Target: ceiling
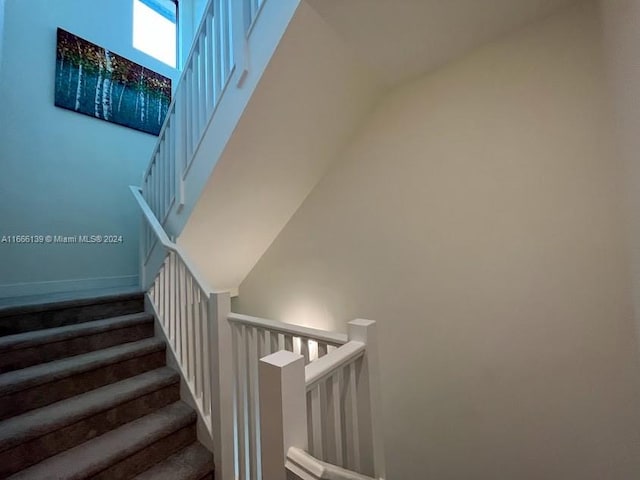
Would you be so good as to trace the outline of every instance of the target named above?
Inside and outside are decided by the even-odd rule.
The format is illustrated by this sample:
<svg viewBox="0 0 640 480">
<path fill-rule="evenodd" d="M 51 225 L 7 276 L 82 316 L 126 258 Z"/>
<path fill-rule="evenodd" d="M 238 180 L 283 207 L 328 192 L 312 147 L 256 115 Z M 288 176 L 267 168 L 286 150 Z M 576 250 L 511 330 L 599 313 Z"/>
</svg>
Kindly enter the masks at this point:
<svg viewBox="0 0 640 480">
<path fill-rule="evenodd" d="M 579 0 L 306 0 L 342 38 L 350 46 L 357 57 L 379 74 L 384 83 L 391 85 L 434 69 L 480 45 L 525 25 Z"/>
</svg>

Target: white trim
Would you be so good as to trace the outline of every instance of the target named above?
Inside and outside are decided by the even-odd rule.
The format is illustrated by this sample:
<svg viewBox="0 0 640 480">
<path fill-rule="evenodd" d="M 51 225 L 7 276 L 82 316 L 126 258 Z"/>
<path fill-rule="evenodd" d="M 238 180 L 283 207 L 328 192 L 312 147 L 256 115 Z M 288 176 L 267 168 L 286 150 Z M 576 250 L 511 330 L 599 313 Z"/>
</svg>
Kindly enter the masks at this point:
<svg viewBox="0 0 640 480">
<path fill-rule="evenodd" d="M 55 293 L 61 293 L 73 291 L 101 289 L 106 288 L 129 287 L 138 286 L 139 282 L 139 275 L 133 275 L 106 277 L 86 278 L 82 279 L 62 280 L 31 282 L 8 284 L 0 284 L 0 298 L 8 298 Z"/>
<path fill-rule="evenodd" d="M 252 326 L 267 330 L 301 337 L 325 343 L 334 346 L 342 346 L 348 342 L 348 337 L 344 334 L 317 329 L 261 318 L 235 313 L 231 312 L 227 318 L 230 322 Z"/>
<path fill-rule="evenodd" d="M 303 480 L 375 480 L 371 477 L 353 472 L 331 464 L 318 460 L 300 448 L 291 447 L 288 451 L 285 467 Z"/>
<path fill-rule="evenodd" d="M 320 383 L 343 367 L 363 356 L 365 352 L 366 346 L 363 342 L 355 341 L 349 341 L 349 342 L 324 356 L 319 358 L 308 364 L 305 368 L 305 373 L 306 391 L 308 392 L 314 388 Z"/>
</svg>

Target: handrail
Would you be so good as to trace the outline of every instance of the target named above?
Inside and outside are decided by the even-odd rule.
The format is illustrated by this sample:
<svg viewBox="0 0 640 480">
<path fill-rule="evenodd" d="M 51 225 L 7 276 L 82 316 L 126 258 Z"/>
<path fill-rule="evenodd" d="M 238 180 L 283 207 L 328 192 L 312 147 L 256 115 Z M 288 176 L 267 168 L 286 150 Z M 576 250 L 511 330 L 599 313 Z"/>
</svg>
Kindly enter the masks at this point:
<svg viewBox="0 0 640 480">
<path fill-rule="evenodd" d="M 285 467 L 297 475 L 306 475 L 302 478 L 308 479 L 321 480 L 375 480 L 371 477 L 367 476 L 318 460 L 310 454 L 299 448 L 291 447 L 288 451 Z"/>
<path fill-rule="evenodd" d="M 134 186 L 129 186 L 133 195 L 142 211 L 144 219 L 148 223 L 161 245 L 168 250 L 176 253 L 181 259 L 188 271 L 202 290 L 208 294 L 217 292 L 210 287 L 208 283 L 198 271 L 184 252 L 178 245 L 169 239 L 162 226 L 157 219 L 151 209 L 142 195 L 140 187 Z"/>
<path fill-rule="evenodd" d="M 167 249 L 178 253 L 178 246 L 170 240 L 160 223 L 144 198 L 140 187 L 134 186 L 128 186 L 142 211 L 144 217 L 146 221 L 152 229 L 161 245 Z"/>
<path fill-rule="evenodd" d="M 306 391 L 308 392 L 314 388 L 321 382 L 330 376 L 342 367 L 350 363 L 364 355 L 366 348 L 364 343 L 356 341 L 351 341 L 322 357 L 321 357 L 305 366 L 305 377 Z"/>
<path fill-rule="evenodd" d="M 290 324 L 278 321 L 249 316 L 235 313 L 230 313 L 227 319 L 231 322 L 248 325 L 277 332 L 311 339 L 326 343 L 333 346 L 342 346 L 348 342 L 348 336 L 344 334 Z"/>
</svg>

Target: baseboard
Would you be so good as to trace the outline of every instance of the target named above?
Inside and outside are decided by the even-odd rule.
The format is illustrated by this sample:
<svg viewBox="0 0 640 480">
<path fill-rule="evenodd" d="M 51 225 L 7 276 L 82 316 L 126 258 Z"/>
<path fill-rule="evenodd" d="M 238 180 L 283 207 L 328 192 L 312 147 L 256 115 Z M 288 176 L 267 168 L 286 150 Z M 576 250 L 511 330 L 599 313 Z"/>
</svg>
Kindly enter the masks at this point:
<svg viewBox="0 0 640 480">
<path fill-rule="evenodd" d="M 10 284 L 0 284 L 0 298 L 10 298 L 27 296 L 42 295 L 84 290 L 93 290 L 117 288 L 121 287 L 126 288 L 134 287 L 139 285 L 139 279 L 138 275 L 121 276 L 92 278 L 51 281 L 20 283 Z"/>
</svg>

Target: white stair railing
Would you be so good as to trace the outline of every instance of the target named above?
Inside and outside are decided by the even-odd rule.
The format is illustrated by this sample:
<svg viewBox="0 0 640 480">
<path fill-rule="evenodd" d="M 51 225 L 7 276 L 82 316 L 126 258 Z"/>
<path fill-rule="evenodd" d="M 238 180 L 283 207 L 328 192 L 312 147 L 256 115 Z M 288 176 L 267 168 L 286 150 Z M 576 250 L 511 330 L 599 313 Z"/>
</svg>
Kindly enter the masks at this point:
<svg viewBox="0 0 640 480">
<path fill-rule="evenodd" d="M 144 284 L 151 309 L 156 317 L 191 395 L 213 441 L 217 475 L 223 480 L 277 480 L 289 470 L 298 474 L 316 472 L 321 476 L 301 476 L 306 479 L 356 480 L 372 476 L 378 479 L 385 477 L 380 433 L 377 427 L 377 343 L 374 321 L 358 320 L 350 321 L 348 335 L 288 324 L 230 312 L 230 296 L 228 292 L 215 292 L 198 273 L 181 248 L 169 239 L 138 187 L 130 187 L 141 210 L 146 231 L 142 244 L 149 249 L 153 243 L 163 248 L 158 268 L 152 273 L 145 270 L 147 260 L 142 265 L 150 280 Z M 285 377 L 297 368 L 301 369 L 298 377 Z M 297 448 L 309 453 L 302 455 L 290 448 Z"/>
<path fill-rule="evenodd" d="M 143 215 L 143 220 L 147 234 L 155 239 L 155 244 L 163 247 L 163 255 L 160 267 L 143 286 L 146 292 L 149 303 L 167 341 L 167 345 L 178 365 L 181 373 L 212 440 L 218 478 L 225 480 L 233 479 L 234 462 L 233 451 L 232 394 L 233 390 L 230 347 L 231 333 L 227 318 L 230 308 L 230 296 L 228 292 L 217 292 L 212 290 L 190 262 L 181 248 L 169 239 L 138 187 L 130 187 Z"/>
<path fill-rule="evenodd" d="M 207 127 L 229 83 L 235 69 L 236 55 L 243 50 L 238 46 L 246 41 L 245 31 L 237 26 L 244 23 L 242 18 L 256 0 L 209 0 L 194 38 L 193 46 L 186 61 L 149 164 L 143 175 L 142 184 L 143 196 L 157 218 L 163 225 L 177 200 L 179 210 L 184 204 L 184 182 Z"/>
<path fill-rule="evenodd" d="M 281 322 L 232 313 L 228 318 L 232 326 L 232 341 L 234 384 L 234 422 L 237 434 L 234 442 L 236 454 L 236 479 L 245 480 L 268 478 L 261 474 L 262 457 L 260 425 L 259 382 L 258 371 L 259 361 L 262 357 L 281 350 L 299 353 L 307 364 L 313 359 L 323 356 L 347 342 L 346 335 L 288 324 Z"/>
<path fill-rule="evenodd" d="M 262 477 L 271 480 L 287 480 L 287 470 L 306 480 L 330 479 L 339 480 L 382 479 L 385 475 L 384 455 L 379 427 L 377 348 L 375 321 L 355 320 L 349 323 L 348 341 L 341 346 L 306 364 L 305 356 L 289 351 L 279 351 L 261 359 L 259 367 L 259 393 L 262 445 Z"/>
</svg>

